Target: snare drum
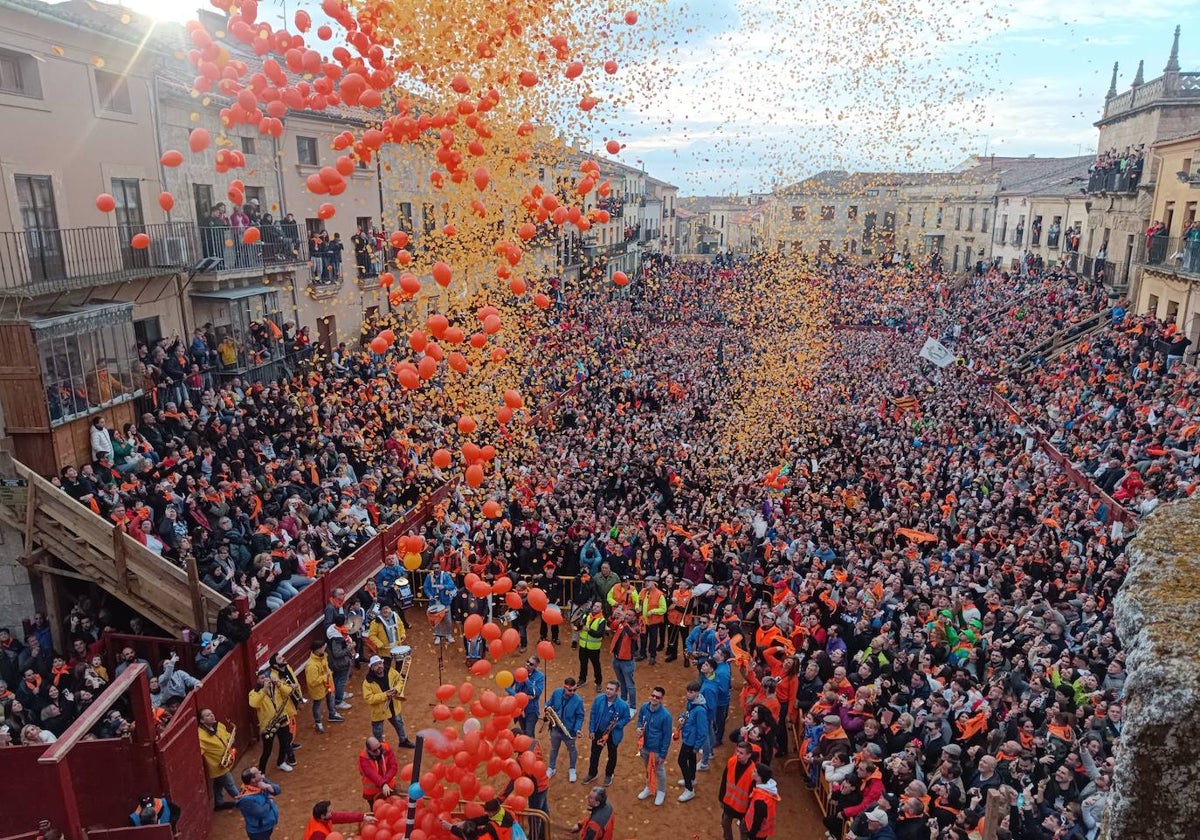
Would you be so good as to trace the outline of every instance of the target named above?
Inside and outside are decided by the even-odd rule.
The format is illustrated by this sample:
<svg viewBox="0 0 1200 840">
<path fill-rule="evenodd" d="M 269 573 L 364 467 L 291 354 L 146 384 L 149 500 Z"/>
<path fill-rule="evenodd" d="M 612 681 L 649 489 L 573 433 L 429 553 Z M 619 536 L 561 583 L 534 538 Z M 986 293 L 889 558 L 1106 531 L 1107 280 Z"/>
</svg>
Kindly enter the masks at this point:
<svg viewBox="0 0 1200 840">
<path fill-rule="evenodd" d="M 430 604 L 427 610 L 427 618 L 431 627 L 437 628 L 448 615 L 448 608 L 440 604 Z"/>
<path fill-rule="evenodd" d="M 402 661 L 408 659 L 412 653 L 412 646 L 402 645 L 391 648 L 390 655 L 392 659 Z"/>
<path fill-rule="evenodd" d="M 401 609 L 405 609 L 413 605 L 414 599 L 414 593 L 409 579 L 405 577 L 398 577 L 393 584 L 393 598 Z"/>
</svg>

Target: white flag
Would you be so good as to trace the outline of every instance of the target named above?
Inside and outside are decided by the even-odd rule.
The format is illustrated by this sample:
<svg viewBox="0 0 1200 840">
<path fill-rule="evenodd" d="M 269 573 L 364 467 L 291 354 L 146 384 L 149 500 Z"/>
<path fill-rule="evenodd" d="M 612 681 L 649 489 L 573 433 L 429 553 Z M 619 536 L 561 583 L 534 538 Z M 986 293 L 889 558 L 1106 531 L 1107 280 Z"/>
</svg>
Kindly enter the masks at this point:
<svg viewBox="0 0 1200 840">
<path fill-rule="evenodd" d="M 934 338 L 928 337 L 920 352 L 920 357 L 932 362 L 940 368 L 944 368 L 955 362 L 955 356 L 950 350 Z"/>
</svg>

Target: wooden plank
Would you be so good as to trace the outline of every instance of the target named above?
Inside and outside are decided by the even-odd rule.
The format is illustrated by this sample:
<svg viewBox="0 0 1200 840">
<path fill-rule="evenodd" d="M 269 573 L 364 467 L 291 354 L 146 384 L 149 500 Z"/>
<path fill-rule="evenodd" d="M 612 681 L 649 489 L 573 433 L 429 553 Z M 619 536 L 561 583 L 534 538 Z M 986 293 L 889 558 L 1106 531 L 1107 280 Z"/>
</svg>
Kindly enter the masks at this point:
<svg viewBox="0 0 1200 840">
<path fill-rule="evenodd" d="M 197 630 L 202 631 L 207 627 L 205 605 L 201 590 L 201 583 L 199 575 L 197 562 L 193 555 L 187 563 L 187 573 L 193 613 L 193 625 Z"/>
<path fill-rule="evenodd" d="M 125 593 L 129 592 L 129 574 L 123 540 L 123 533 L 120 528 L 113 527 L 111 531 L 113 550 L 113 556 L 118 586 L 121 591 Z"/>
<path fill-rule="evenodd" d="M 36 531 L 36 513 L 39 501 L 38 488 L 35 484 L 28 486 L 25 517 L 24 552 L 25 557 L 31 556 L 33 551 L 34 539 Z"/>
<path fill-rule="evenodd" d="M 44 563 L 39 563 L 32 565 L 31 569 L 40 572 L 91 583 L 96 583 L 95 578 L 89 576 L 79 572 L 68 569 L 64 569 L 48 565 Z"/>
<path fill-rule="evenodd" d="M 987 796 L 982 834 L 982 840 L 996 840 L 998 830 L 1002 820 L 1008 809 L 1008 796 L 995 789 L 989 789 Z"/>
<path fill-rule="evenodd" d="M 66 650 L 67 646 L 60 643 L 65 641 L 62 637 L 65 625 L 61 611 L 57 579 L 52 574 L 42 573 L 40 576 L 45 603 L 44 606 L 46 615 L 53 637 L 53 641 L 58 645 L 57 650 Z"/>
</svg>

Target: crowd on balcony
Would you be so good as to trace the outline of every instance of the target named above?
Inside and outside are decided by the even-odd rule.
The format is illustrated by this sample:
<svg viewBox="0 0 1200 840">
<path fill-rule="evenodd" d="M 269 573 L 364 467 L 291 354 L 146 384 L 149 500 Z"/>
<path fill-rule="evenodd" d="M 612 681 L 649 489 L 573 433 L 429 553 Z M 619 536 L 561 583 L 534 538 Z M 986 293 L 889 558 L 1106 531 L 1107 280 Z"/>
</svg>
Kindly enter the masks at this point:
<svg viewBox="0 0 1200 840">
<path fill-rule="evenodd" d="M 1088 192 L 1132 192 L 1136 190 L 1140 182 L 1143 170 L 1145 151 L 1143 143 L 1136 146 L 1128 146 L 1121 152 L 1116 147 L 1099 153 L 1093 165 L 1089 167 L 1089 177 Z"/>
<path fill-rule="evenodd" d="M 153 664 L 138 656 L 134 648 L 126 645 L 110 660 L 106 635 L 117 631 L 120 619 L 106 609 L 95 609 L 90 599 L 82 598 L 71 610 L 60 638 L 65 638 L 65 647 L 57 650 L 53 642 L 51 628 L 43 614 L 35 615 L 23 640 L 9 628 L 0 627 L 0 747 L 54 743 L 98 699 L 110 682 L 135 663 L 150 667 L 149 688 L 156 726 L 164 726 L 186 696 L 200 681 L 187 670 L 192 663 L 182 663 L 174 653 Z M 131 733 L 135 724 L 129 697 L 122 697 L 89 729 L 86 739 L 124 737 Z M 134 617 L 121 631 L 145 632 L 144 623 Z"/>
<path fill-rule="evenodd" d="M 203 257 L 222 260 L 221 270 L 256 267 L 264 264 L 294 262 L 300 251 L 301 237 L 299 224 L 292 213 L 286 213 L 282 219 L 276 219 L 271 213 L 262 211 L 258 198 L 252 198 L 244 204 L 227 205 L 223 202 L 215 203 L 207 217 L 200 221 Z M 244 235 L 250 227 L 257 227 L 260 233 L 260 241 L 254 244 L 245 244 Z"/>
</svg>

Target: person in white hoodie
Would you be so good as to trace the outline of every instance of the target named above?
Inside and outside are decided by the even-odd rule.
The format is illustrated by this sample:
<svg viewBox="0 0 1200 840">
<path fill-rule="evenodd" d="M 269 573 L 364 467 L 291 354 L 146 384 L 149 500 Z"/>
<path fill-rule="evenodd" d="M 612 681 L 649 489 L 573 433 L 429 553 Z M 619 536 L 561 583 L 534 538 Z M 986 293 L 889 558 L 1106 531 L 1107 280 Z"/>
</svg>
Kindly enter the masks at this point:
<svg viewBox="0 0 1200 840">
<path fill-rule="evenodd" d="M 749 804 L 743 823 L 744 829 L 743 837 L 753 840 L 764 840 L 775 834 L 776 812 L 777 805 L 780 800 L 777 785 L 770 766 L 764 763 L 757 763 L 754 770 L 755 787 L 751 793 Z"/>
</svg>

